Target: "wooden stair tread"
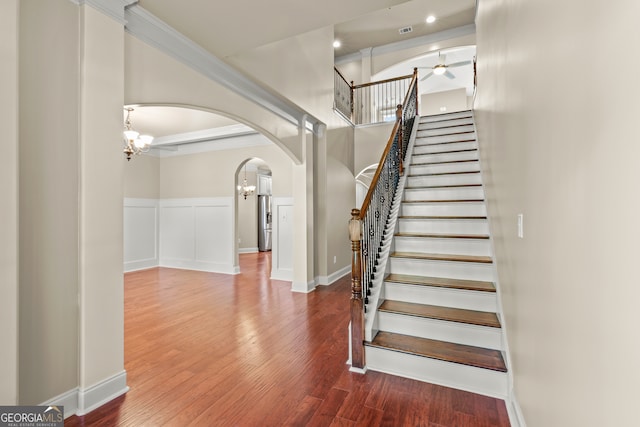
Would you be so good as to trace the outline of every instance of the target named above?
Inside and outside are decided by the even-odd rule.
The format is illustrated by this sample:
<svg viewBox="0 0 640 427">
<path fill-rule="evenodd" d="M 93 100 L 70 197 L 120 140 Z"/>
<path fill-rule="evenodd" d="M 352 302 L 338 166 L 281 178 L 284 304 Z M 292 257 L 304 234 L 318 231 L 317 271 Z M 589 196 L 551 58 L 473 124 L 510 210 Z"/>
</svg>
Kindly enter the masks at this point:
<svg viewBox="0 0 640 427">
<path fill-rule="evenodd" d="M 445 216 L 447 215 L 441 216 L 411 216 L 406 215 L 397 217 L 400 219 L 417 220 L 485 220 L 488 218 L 485 216 Z"/>
<path fill-rule="evenodd" d="M 403 232 L 399 232 L 394 235 L 400 237 L 432 238 L 440 238 L 463 239 L 489 239 L 489 235 L 471 234 L 448 234 L 426 233 L 417 233 Z"/>
<path fill-rule="evenodd" d="M 468 262 L 489 264 L 492 263 L 492 258 L 488 256 L 467 255 L 449 254 L 435 254 L 415 252 L 394 252 L 389 256 L 397 258 L 412 258 L 424 260 L 449 261 L 460 262 Z"/>
<path fill-rule="evenodd" d="M 426 123 L 420 123 L 418 126 L 418 131 L 426 131 L 435 130 L 446 129 L 450 129 L 458 127 L 473 126 L 473 123 L 465 123 L 453 125 L 440 126 L 436 127 L 430 127 L 429 125 L 433 124 L 434 123 L 440 123 L 438 122 L 428 122 Z M 463 119 L 451 119 L 454 120 L 465 120 Z"/>
<path fill-rule="evenodd" d="M 406 176 L 409 178 L 419 177 L 432 176 L 455 175 L 468 174 L 478 174 L 481 172 L 479 171 L 459 171 L 455 172 L 442 172 L 436 173 L 414 174 L 410 174 Z"/>
<path fill-rule="evenodd" d="M 446 307 L 389 300 L 385 300 L 379 308 L 380 311 L 439 320 L 496 328 L 501 328 L 500 323 L 495 313 Z"/>
<path fill-rule="evenodd" d="M 451 200 L 403 200 L 402 203 L 466 203 L 473 202 L 475 203 L 480 202 L 484 202 L 484 199 L 453 199 Z"/>
<path fill-rule="evenodd" d="M 471 159 L 467 160 L 463 160 L 445 161 L 430 162 L 416 163 L 410 163 L 410 166 L 424 166 L 428 165 L 445 164 L 457 163 L 474 162 L 478 162 L 478 159 Z"/>
<path fill-rule="evenodd" d="M 475 187 L 482 187 L 482 184 L 451 184 L 449 185 L 444 185 L 422 186 L 408 186 L 404 188 L 407 190 L 422 190 L 427 189 L 448 188 L 454 188 Z"/>
<path fill-rule="evenodd" d="M 455 132 L 439 134 L 431 135 L 425 135 L 422 137 L 426 137 L 428 138 L 446 136 L 457 135 L 461 135 L 466 134 L 475 133 L 475 131 L 466 131 L 462 132 Z M 428 130 L 418 130 L 418 132 L 426 132 L 430 130 Z"/>
<path fill-rule="evenodd" d="M 421 153 L 413 154 L 413 157 L 422 156 L 438 155 L 443 154 L 450 154 L 467 152 L 478 151 L 478 149 L 476 148 L 473 148 L 469 149 L 465 149 L 446 151 L 439 152 L 425 153 Z"/>
<path fill-rule="evenodd" d="M 507 372 L 505 364 L 500 351 L 478 347 L 416 337 L 380 331 L 371 343 L 365 345 L 381 348 L 412 354 L 434 359 L 502 372 Z"/>
<path fill-rule="evenodd" d="M 468 110 L 463 110 L 444 113 L 433 114 L 420 116 L 420 120 L 426 119 L 429 118 L 442 117 L 451 115 L 456 114 L 470 114 L 469 118 L 470 117 L 472 117 L 472 109 L 466 109 Z"/>
<path fill-rule="evenodd" d="M 461 142 L 475 142 L 476 140 L 475 138 L 467 139 L 461 139 L 454 141 L 432 142 L 424 144 L 418 144 L 418 139 L 423 138 L 432 138 L 429 136 L 417 136 L 416 139 L 416 144 L 414 145 L 414 149 L 418 147 L 430 147 L 434 145 L 453 144 L 457 144 Z"/>
<path fill-rule="evenodd" d="M 404 283 L 414 285 L 439 287 L 455 289 L 489 292 L 496 292 L 494 284 L 490 282 L 482 281 L 444 278 L 397 274 L 390 274 L 384 280 L 388 282 L 399 283 Z"/>
</svg>

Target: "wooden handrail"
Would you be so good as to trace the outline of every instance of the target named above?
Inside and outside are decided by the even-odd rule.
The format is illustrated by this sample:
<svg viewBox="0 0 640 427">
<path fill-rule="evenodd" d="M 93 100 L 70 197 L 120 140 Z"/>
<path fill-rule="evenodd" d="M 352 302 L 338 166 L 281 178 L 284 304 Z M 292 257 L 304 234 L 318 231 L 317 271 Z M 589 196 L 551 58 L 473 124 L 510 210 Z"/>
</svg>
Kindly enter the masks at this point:
<svg viewBox="0 0 640 427">
<path fill-rule="evenodd" d="M 375 186 L 378 181 L 384 165 L 384 161 L 389 154 L 395 138 L 400 122 L 396 121 L 390 137 L 388 141 L 377 168 L 368 190 L 367 194 L 359 211 L 359 219 L 363 219 L 363 216 L 366 212 L 369 207 Z"/>
<path fill-rule="evenodd" d="M 404 80 L 409 79 L 413 77 L 413 74 L 403 76 L 378 81 L 365 83 L 353 86 L 353 89 L 362 88 L 370 86 L 388 83 L 396 81 Z"/>
<path fill-rule="evenodd" d="M 388 220 L 392 209 L 394 197 L 400 177 L 404 172 L 403 161 L 408 142 L 408 136 L 411 134 L 417 113 L 418 94 L 417 89 L 417 69 L 414 69 L 413 75 L 396 79 L 390 79 L 386 82 L 412 77 L 404 103 L 397 105 L 395 123 L 392 131 L 362 205 L 361 209 L 352 209 L 349 224 L 349 234 L 352 252 L 352 271 L 351 278 L 352 292 L 350 309 L 351 313 L 351 360 L 352 368 L 363 369 L 365 365 L 364 338 L 365 334 L 365 315 L 374 280 L 383 268 L 379 263 L 384 242 L 386 238 Z"/>
</svg>

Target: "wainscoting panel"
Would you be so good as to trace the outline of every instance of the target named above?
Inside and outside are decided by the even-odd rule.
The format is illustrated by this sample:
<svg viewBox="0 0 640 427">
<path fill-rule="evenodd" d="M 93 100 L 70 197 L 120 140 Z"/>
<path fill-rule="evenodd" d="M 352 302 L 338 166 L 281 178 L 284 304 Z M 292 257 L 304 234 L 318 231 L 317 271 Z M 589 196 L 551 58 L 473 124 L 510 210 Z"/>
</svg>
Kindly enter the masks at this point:
<svg viewBox="0 0 640 427">
<path fill-rule="evenodd" d="M 274 219 L 273 226 L 272 270 L 271 275 L 271 279 L 293 281 L 293 198 L 272 198 Z"/>
<path fill-rule="evenodd" d="M 158 218 L 158 199 L 142 199 L 124 198 L 123 224 L 124 232 L 124 272 L 131 271 L 154 267 L 158 266 L 159 262 L 158 251 L 158 235 L 159 231 Z"/>
<path fill-rule="evenodd" d="M 220 198 L 171 199 L 160 200 L 160 265 L 165 267 L 182 268 L 232 274 L 234 272 L 232 259 L 233 247 L 233 198 L 222 197 Z"/>
</svg>

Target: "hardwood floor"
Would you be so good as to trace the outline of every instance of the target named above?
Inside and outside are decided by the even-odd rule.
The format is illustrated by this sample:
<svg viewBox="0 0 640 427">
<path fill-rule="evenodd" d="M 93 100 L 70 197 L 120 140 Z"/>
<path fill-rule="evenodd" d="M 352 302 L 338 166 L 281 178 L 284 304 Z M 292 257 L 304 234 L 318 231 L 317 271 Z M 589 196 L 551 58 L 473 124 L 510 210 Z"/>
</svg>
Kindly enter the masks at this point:
<svg viewBox="0 0 640 427">
<path fill-rule="evenodd" d="M 348 277 L 308 294 L 291 293 L 289 282 L 269 280 L 270 253 L 240 255 L 242 274 L 236 276 L 162 268 L 125 274 L 125 362 L 130 390 L 127 394 L 82 417 L 73 416 L 65 421 L 65 426 L 431 426 L 509 426 L 504 401 L 371 371 L 364 375 L 350 373 L 346 364 L 348 345 L 347 332 L 350 290 Z"/>
</svg>

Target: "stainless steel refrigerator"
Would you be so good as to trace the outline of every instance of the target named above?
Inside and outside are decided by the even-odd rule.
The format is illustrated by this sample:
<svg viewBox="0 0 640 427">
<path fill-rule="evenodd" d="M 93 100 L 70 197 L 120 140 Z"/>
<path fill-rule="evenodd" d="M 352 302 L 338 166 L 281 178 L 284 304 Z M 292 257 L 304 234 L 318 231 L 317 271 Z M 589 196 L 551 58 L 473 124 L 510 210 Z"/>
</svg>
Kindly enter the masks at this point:
<svg viewBox="0 0 640 427">
<path fill-rule="evenodd" d="M 271 200 L 271 196 L 267 195 L 258 195 L 258 247 L 259 251 L 270 251 L 272 247 L 272 221 Z"/>
</svg>

